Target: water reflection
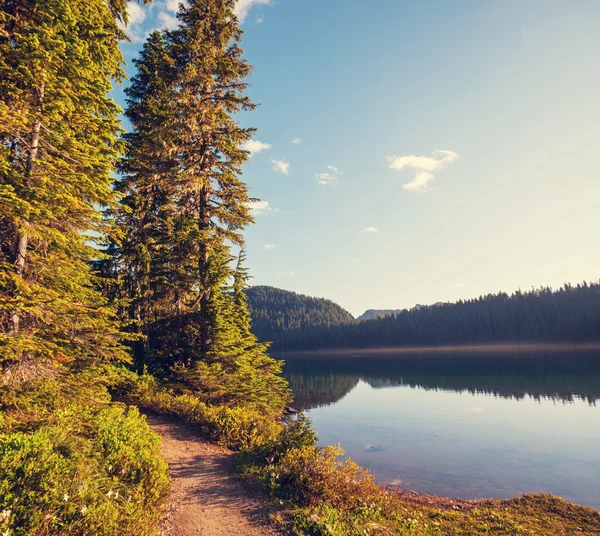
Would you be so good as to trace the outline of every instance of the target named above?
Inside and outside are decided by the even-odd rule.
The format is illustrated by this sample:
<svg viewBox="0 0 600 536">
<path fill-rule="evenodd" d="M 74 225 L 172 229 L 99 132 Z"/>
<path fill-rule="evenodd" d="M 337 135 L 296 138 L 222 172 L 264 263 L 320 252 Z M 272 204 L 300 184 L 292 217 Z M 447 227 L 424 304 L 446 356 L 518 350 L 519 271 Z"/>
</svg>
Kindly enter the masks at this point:
<svg viewBox="0 0 600 536">
<path fill-rule="evenodd" d="M 385 355 L 339 356 L 324 355 L 287 356 L 284 372 L 294 392 L 296 406 L 308 411 L 322 444 L 341 443 L 351 458 L 372 470 L 379 482 L 406 485 L 420 492 L 468 499 L 480 497 L 508 497 L 527 492 L 546 491 L 599 509 L 600 498 L 600 354 L 581 353 L 457 355 L 455 354 Z"/>
<path fill-rule="evenodd" d="M 410 355 L 403 354 L 382 356 L 365 354 L 359 355 L 335 356 L 311 353 L 306 355 L 282 356 L 286 361 L 284 373 L 294 391 L 295 405 L 300 409 L 309 409 L 334 404 L 349 392 L 362 380 L 374 388 L 386 388 L 398 386 L 418 387 L 423 389 L 490 394 L 505 398 L 523 399 L 528 396 L 535 399 L 548 399 L 565 402 L 582 399 L 593 405 L 600 399 L 600 357 L 599 353 L 551 354 L 523 354 L 463 355 L 454 353 Z"/>
</svg>

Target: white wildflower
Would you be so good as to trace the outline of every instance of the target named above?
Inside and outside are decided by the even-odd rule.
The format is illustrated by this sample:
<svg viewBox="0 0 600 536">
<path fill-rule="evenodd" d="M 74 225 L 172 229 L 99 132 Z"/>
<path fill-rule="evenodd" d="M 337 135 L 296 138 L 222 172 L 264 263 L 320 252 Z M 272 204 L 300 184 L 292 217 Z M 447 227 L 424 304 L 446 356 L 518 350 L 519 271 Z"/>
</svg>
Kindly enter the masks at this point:
<svg viewBox="0 0 600 536">
<path fill-rule="evenodd" d="M 115 493 L 111 490 L 110 489 L 107 493 L 107 495 L 110 499 L 113 495 Z"/>
<path fill-rule="evenodd" d="M 70 497 L 68 493 L 65 493 L 63 497 L 63 500 L 66 502 L 68 502 Z"/>
<path fill-rule="evenodd" d="M 80 511 L 82 515 L 85 515 L 87 511 L 87 509 L 88 509 L 86 505 L 84 505 L 82 506 Z"/>
<path fill-rule="evenodd" d="M 11 513 L 11 509 L 5 509 L 1 512 L 0 513 L 0 517 L 2 520 L 6 520 L 10 518 L 12 511 Z"/>
</svg>

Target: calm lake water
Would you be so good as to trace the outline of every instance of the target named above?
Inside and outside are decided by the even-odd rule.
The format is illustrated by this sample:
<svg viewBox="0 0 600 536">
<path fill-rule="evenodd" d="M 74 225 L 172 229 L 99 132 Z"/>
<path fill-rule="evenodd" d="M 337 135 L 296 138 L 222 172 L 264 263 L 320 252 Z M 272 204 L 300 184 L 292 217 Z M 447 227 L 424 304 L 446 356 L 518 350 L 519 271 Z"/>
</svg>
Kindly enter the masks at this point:
<svg viewBox="0 0 600 536">
<path fill-rule="evenodd" d="M 509 497 L 528 492 L 544 491 L 559 495 L 575 502 L 600 508 L 600 352 L 524 354 L 439 354 L 333 355 L 286 356 L 285 374 L 295 393 L 295 407 L 307 410 L 318 433 L 320 445 L 340 443 L 352 459 L 373 472 L 380 483 L 403 485 L 419 492 L 462 498 Z"/>
</svg>

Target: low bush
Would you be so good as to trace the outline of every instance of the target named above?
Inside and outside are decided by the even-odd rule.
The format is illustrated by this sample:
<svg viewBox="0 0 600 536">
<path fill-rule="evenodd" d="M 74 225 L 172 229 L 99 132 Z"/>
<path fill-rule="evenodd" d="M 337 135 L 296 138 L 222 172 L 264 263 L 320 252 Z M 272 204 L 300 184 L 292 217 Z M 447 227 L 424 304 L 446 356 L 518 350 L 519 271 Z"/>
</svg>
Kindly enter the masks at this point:
<svg viewBox="0 0 600 536">
<path fill-rule="evenodd" d="M 12 405 L 3 407 L 0 431 L 0 534 L 14 536 L 60 535 L 65 536 L 85 535 L 112 536 L 116 535 L 149 536 L 155 534 L 160 500 L 167 493 L 169 484 L 166 464 L 160 455 L 160 438 L 152 432 L 137 408 L 107 403 L 105 394 L 100 390 L 96 393 L 100 400 L 90 401 L 80 397 L 75 400 L 52 398 L 42 404 L 37 394 L 56 389 L 56 385 L 51 386 L 38 384 L 35 389 L 12 398 Z M 35 420 L 24 418 L 28 415 L 37 415 Z M 48 412 L 47 419 L 39 419 Z"/>
<path fill-rule="evenodd" d="M 121 369 L 108 370 L 105 378 L 112 394 L 116 397 L 145 409 L 172 416 L 196 425 L 201 431 L 220 444 L 236 449 L 260 450 L 274 443 L 284 429 L 281 423 L 252 408 L 242 406 L 230 407 L 207 404 L 191 394 L 177 394 L 172 387 L 162 386 L 150 375 L 140 375 Z"/>
</svg>

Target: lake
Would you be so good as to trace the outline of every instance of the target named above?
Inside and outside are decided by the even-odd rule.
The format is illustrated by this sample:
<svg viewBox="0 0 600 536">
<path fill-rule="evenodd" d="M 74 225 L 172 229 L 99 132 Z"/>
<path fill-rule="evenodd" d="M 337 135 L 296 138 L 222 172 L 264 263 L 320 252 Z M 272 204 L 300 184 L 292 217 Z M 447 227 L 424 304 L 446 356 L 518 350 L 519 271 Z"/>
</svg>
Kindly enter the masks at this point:
<svg viewBox="0 0 600 536">
<path fill-rule="evenodd" d="M 509 497 L 528 492 L 550 492 L 575 502 L 600 508 L 600 352 L 465 352 L 453 351 L 448 353 L 320 354 L 279 356 L 286 360 L 284 373 L 294 391 L 296 408 L 305 410 L 312 421 L 322 445 L 340 443 L 353 460 L 372 471 L 379 483 L 399 485 L 422 493 L 462 498 Z"/>
</svg>

